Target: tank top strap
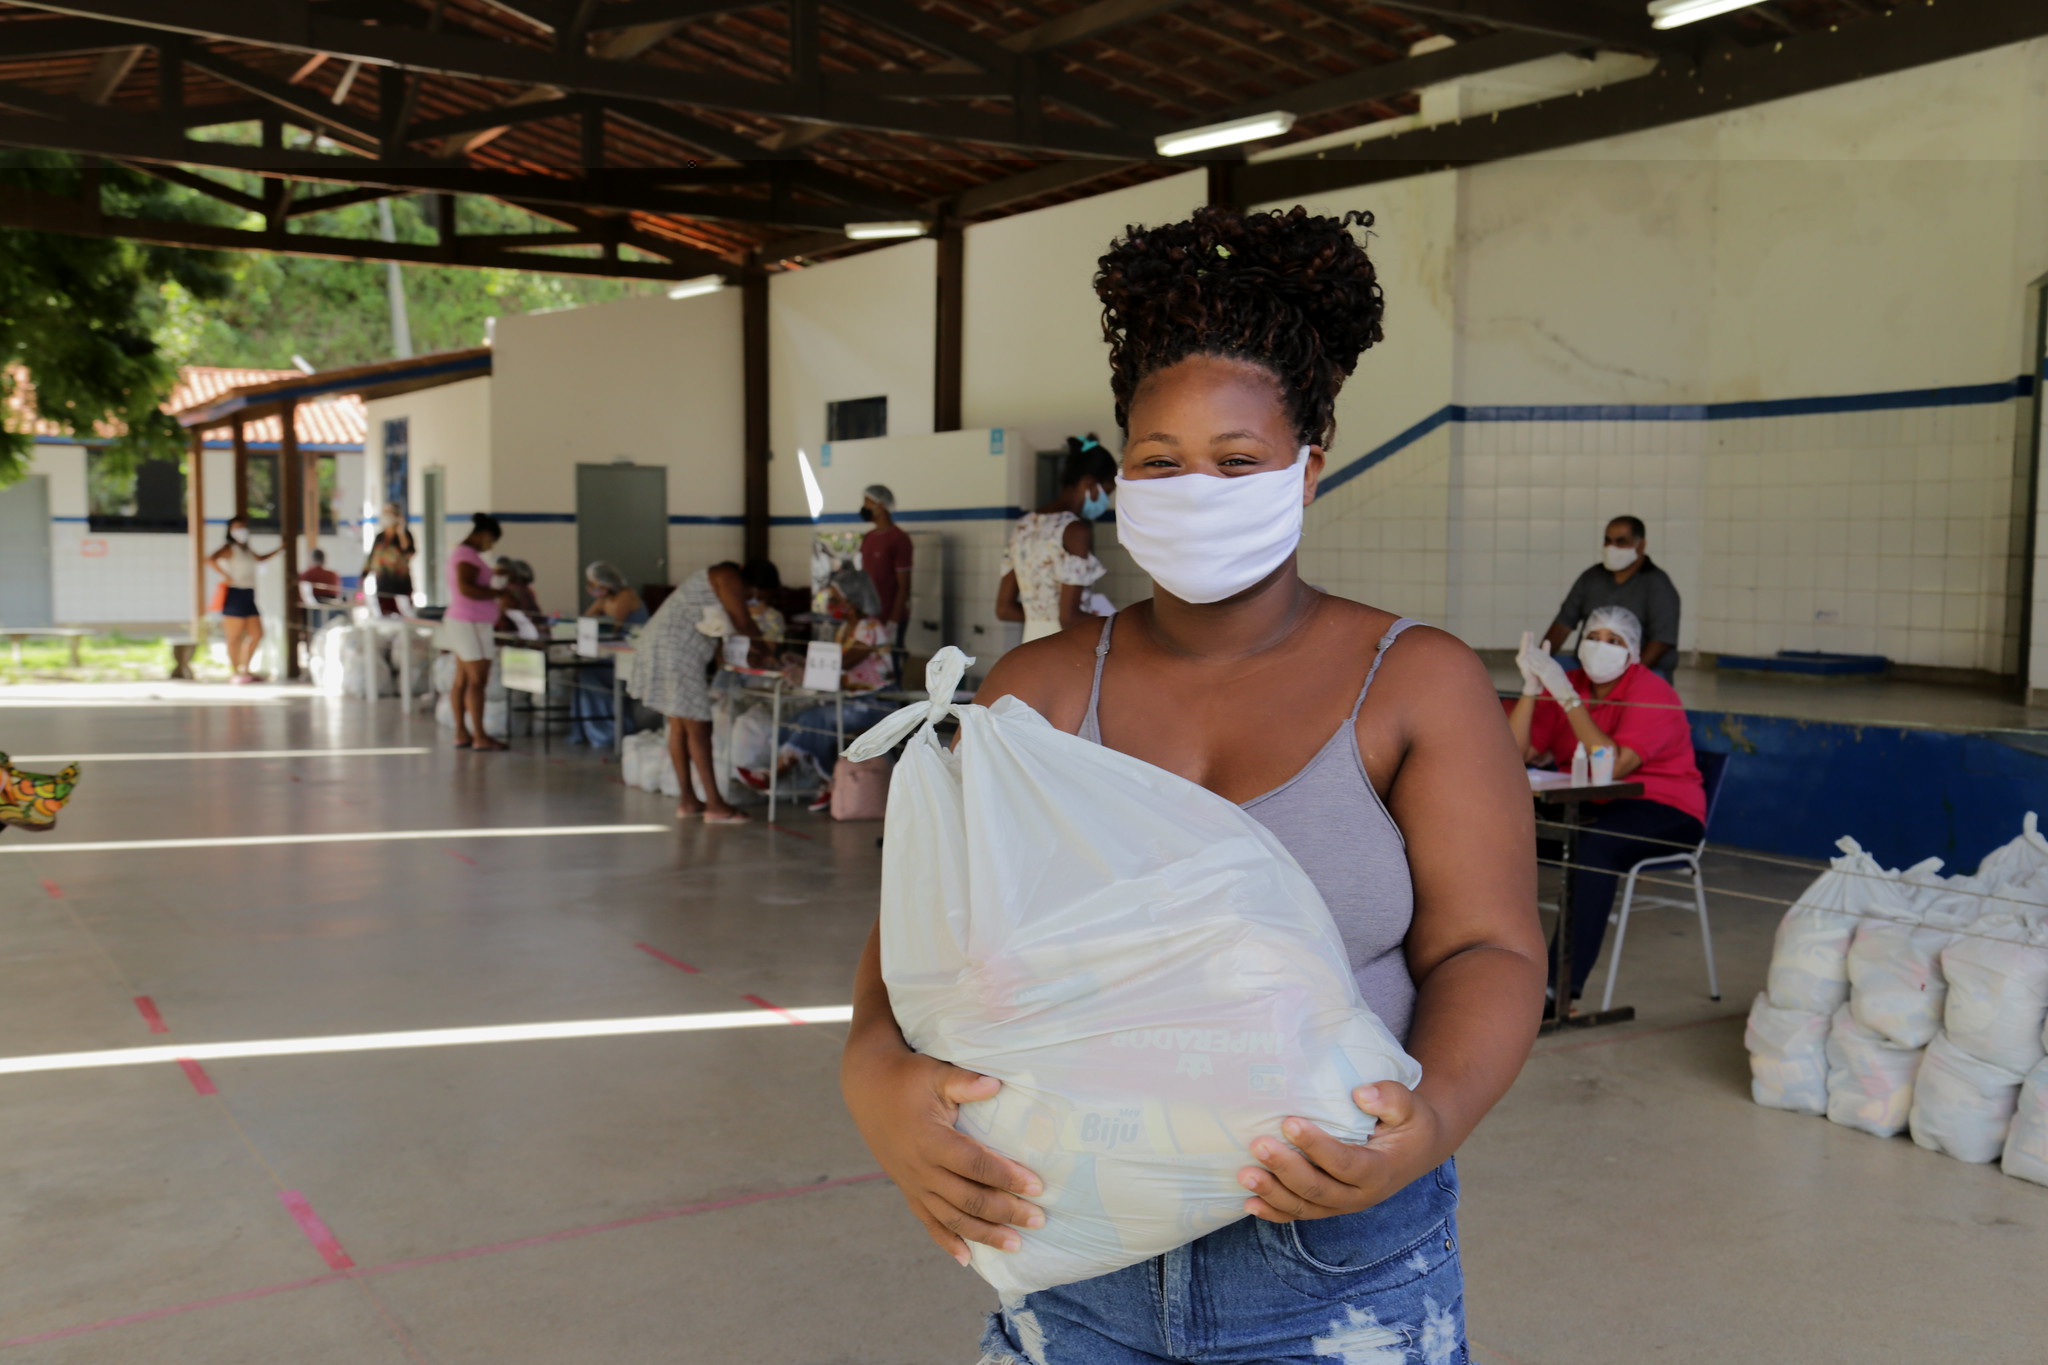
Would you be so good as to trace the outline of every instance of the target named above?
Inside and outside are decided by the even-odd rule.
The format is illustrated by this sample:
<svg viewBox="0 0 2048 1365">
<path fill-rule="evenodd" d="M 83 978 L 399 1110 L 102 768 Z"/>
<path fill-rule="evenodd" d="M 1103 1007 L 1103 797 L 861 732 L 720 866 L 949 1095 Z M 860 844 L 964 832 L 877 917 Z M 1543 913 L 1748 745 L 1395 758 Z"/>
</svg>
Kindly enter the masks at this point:
<svg viewBox="0 0 2048 1365">
<path fill-rule="evenodd" d="M 1399 636 L 1409 628 L 1421 623 L 1415 619 L 1403 617 L 1395 620 L 1378 642 L 1373 662 L 1350 715 L 1350 721 L 1355 725 L 1366 699 L 1367 695 L 1388 650 Z M 1098 677 L 1101 666 L 1098 660 Z"/>
<path fill-rule="evenodd" d="M 1094 651 L 1095 661 L 1092 682 L 1086 711 L 1078 733 L 1078 737 L 1100 744 L 1101 740 L 1098 711 L 1103 672 L 1111 644 L 1111 635 L 1116 617 L 1112 615 L 1105 619 L 1102 631 Z"/>
</svg>

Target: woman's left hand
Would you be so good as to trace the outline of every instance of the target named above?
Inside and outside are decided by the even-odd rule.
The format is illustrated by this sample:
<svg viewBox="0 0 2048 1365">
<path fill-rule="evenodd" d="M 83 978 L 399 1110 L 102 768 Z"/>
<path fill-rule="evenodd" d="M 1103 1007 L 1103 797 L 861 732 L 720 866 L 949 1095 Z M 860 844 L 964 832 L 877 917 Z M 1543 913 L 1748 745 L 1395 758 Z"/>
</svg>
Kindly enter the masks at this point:
<svg viewBox="0 0 2048 1365">
<path fill-rule="evenodd" d="M 1239 1182 L 1254 1193 L 1245 1206 L 1247 1213 L 1270 1222 L 1282 1223 L 1358 1212 L 1382 1202 L 1445 1160 L 1450 1153 L 1441 1150 L 1442 1118 L 1428 1100 L 1396 1082 L 1386 1081 L 1359 1087 L 1352 1093 L 1356 1105 L 1379 1120 L 1367 1144 L 1344 1143 L 1305 1119 L 1289 1118 L 1282 1125 L 1287 1142 L 1261 1136 L 1252 1143 L 1253 1154 L 1264 1166 L 1247 1167 L 1239 1174 Z"/>
</svg>

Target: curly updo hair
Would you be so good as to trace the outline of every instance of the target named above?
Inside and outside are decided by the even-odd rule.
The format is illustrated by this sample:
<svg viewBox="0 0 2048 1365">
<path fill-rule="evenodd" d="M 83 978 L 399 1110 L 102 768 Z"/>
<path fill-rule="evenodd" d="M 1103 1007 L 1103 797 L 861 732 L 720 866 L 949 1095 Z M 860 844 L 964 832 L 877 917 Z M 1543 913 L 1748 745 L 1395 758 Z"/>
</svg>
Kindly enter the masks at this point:
<svg viewBox="0 0 2048 1365">
<path fill-rule="evenodd" d="M 1135 394 L 1146 377 L 1192 356 L 1224 357 L 1253 363 L 1275 378 L 1300 442 L 1326 447 L 1334 431 L 1334 400 L 1364 350 L 1382 339 L 1383 295 L 1367 253 L 1349 229 L 1373 225 L 1372 214 L 1356 210 L 1339 217 L 1312 215 L 1305 208 L 1251 213 L 1209 205 L 1186 220 L 1157 227 L 1129 227 L 1100 260 L 1094 285 L 1103 306 L 1103 331 L 1109 344 L 1116 419 L 1128 435 L 1128 414 Z"/>
</svg>

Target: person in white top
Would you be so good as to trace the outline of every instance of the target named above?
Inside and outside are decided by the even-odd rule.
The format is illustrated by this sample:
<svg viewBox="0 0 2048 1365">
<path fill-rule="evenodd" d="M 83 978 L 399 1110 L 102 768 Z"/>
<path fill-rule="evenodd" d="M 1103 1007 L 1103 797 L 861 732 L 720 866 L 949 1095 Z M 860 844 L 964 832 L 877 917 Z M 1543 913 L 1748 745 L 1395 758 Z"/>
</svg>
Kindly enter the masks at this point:
<svg viewBox="0 0 2048 1365">
<path fill-rule="evenodd" d="M 234 683 L 244 684 L 262 681 L 250 668 L 250 662 L 264 634 L 255 596 L 257 566 L 281 552 L 282 546 L 260 555 L 249 547 L 250 523 L 246 515 L 237 515 L 229 519 L 223 544 L 209 556 L 209 563 L 226 581 L 220 607 Z"/>
<path fill-rule="evenodd" d="M 1106 569 L 1093 555 L 1092 523 L 1108 510 L 1117 470 L 1116 461 L 1093 435 L 1068 438 L 1069 452 L 1062 464 L 1060 492 L 1051 502 L 1017 521 L 1006 550 L 996 609 L 999 620 L 1024 622 L 1023 641 L 1027 643 L 1090 619 L 1087 588 L 1102 577 Z"/>
</svg>

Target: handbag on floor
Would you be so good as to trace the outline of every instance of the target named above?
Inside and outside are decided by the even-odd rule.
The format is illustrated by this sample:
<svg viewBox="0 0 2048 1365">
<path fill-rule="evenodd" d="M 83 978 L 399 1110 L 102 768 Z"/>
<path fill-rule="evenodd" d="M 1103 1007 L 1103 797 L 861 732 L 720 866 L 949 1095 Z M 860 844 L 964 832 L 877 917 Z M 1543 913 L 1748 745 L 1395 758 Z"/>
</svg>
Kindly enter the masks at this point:
<svg viewBox="0 0 2048 1365">
<path fill-rule="evenodd" d="M 885 817 L 894 762 L 885 755 L 860 760 L 841 757 L 834 765 L 832 776 L 830 814 L 832 819 L 840 821 L 879 820 Z"/>
</svg>

